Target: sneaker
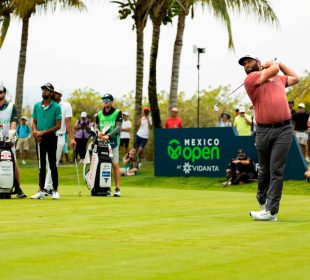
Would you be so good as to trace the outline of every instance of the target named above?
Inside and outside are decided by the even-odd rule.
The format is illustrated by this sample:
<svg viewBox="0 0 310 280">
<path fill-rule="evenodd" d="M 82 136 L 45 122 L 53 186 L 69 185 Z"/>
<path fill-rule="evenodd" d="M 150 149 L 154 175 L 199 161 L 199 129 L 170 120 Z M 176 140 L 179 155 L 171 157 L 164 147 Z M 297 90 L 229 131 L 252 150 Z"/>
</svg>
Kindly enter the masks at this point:
<svg viewBox="0 0 310 280">
<path fill-rule="evenodd" d="M 25 165 L 26 165 L 26 164 L 25 160 L 22 160 L 22 164 Z"/>
<path fill-rule="evenodd" d="M 118 188 L 116 188 L 114 193 L 114 197 L 120 197 L 121 195 L 120 189 Z"/>
<path fill-rule="evenodd" d="M 51 189 L 46 189 L 44 188 L 45 197 L 46 196 L 51 196 L 53 192 L 53 190 Z"/>
<path fill-rule="evenodd" d="M 277 221 L 277 218 L 275 214 L 273 216 L 270 211 L 264 210 L 260 210 L 262 211 L 252 211 L 249 213 L 253 220 L 260 221 Z"/>
<path fill-rule="evenodd" d="M 20 198 L 25 198 L 28 196 L 21 191 L 18 193 L 17 193 L 16 197 L 22 199 Z"/>
<path fill-rule="evenodd" d="M 53 191 L 52 194 L 52 199 L 56 200 L 60 199 L 60 195 L 59 194 L 57 191 Z"/>
<path fill-rule="evenodd" d="M 42 191 L 39 191 L 39 192 L 32 196 L 31 195 L 31 199 L 44 199 L 45 195 L 46 194 Z"/>
</svg>

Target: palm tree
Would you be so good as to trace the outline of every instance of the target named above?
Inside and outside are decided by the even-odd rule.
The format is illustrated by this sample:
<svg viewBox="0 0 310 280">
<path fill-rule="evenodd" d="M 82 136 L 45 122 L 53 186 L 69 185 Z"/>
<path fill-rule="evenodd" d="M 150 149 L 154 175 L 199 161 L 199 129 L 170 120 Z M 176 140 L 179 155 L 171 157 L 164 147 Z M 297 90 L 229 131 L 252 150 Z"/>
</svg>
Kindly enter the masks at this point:
<svg viewBox="0 0 310 280">
<path fill-rule="evenodd" d="M 11 16 L 12 11 L 13 13 L 13 6 L 10 0 L 4 0 L 0 2 L 0 48 L 1 48 L 5 39 L 7 31 L 9 27 Z"/>
<path fill-rule="evenodd" d="M 169 108 L 175 107 L 177 104 L 177 96 L 179 76 L 179 71 L 184 30 L 185 28 L 185 20 L 191 9 L 193 10 L 195 4 L 200 3 L 204 6 L 208 6 L 213 11 L 214 15 L 225 23 L 228 34 L 228 48 L 234 48 L 229 10 L 240 12 L 245 11 L 245 12 L 254 14 L 260 20 L 277 25 L 278 24 L 278 20 L 270 5 L 268 0 L 180 0 L 181 2 L 178 19 L 178 24 L 176 37 L 174 47 L 170 90 L 169 103 Z"/>
<path fill-rule="evenodd" d="M 135 113 L 134 132 L 134 136 L 139 128 L 139 122 L 142 112 L 143 83 L 143 79 L 144 77 L 143 73 L 144 69 L 144 50 L 143 46 L 144 42 L 144 31 L 150 11 L 152 7 L 156 2 L 156 0 L 124 0 L 123 2 L 117 1 L 112 1 L 112 3 L 118 4 L 120 8 L 119 10 L 120 18 L 121 20 L 126 19 L 130 14 L 134 20 L 134 27 L 136 30 L 136 74 L 135 97 Z"/>
<path fill-rule="evenodd" d="M 150 12 L 150 16 L 152 23 L 153 28 L 152 33 L 152 40 L 150 56 L 149 80 L 148 87 L 148 93 L 151 110 L 152 114 L 153 124 L 155 128 L 161 128 L 161 121 L 160 112 L 158 104 L 157 91 L 157 82 L 156 78 L 157 68 L 157 60 L 158 50 L 160 35 L 160 28 L 162 23 L 166 23 L 172 20 L 168 13 L 169 11 L 169 6 L 172 2 L 169 0 L 158 0 L 156 4 L 152 8 Z"/>
<path fill-rule="evenodd" d="M 23 93 L 24 77 L 26 62 L 26 54 L 27 50 L 28 38 L 29 22 L 32 15 L 39 11 L 46 11 L 50 10 L 54 11 L 58 6 L 61 8 L 70 8 L 72 7 L 81 9 L 86 8 L 82 0 L 26 0 L 12 0 L 14 8 L 14 14 L 22 20 L 22 25 L 21 44 L 19 58 L 17 78 L 16 87 L 16 93 L 15 102 L 17 111 L 21 113 L 23 101 Z"/>
</svg>

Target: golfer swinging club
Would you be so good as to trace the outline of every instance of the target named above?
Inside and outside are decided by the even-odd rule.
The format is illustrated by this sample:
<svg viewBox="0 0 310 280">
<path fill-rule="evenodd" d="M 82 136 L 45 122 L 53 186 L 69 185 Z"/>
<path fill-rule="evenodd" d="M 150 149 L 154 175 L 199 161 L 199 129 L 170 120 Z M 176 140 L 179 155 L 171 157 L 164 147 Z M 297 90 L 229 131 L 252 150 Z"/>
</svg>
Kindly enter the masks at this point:
<svg viewBox="0 0 310 280">
<path fill-rule="evenodd" d="M 258 154 L 260 167 L 258 177 L 258 184 L 257 199 L 262 210 L 260 211 L 251 211 L 250 215 L 254 220 L 263 221 L 277 221 L 276 213 L 278 213 L 282 193 L 283 183 L 283 177 L 288 153 L 291 145 L 293 134 L 293 128 L 291 120 L 291 114 L 285 92 L 285 87 L 291 86 L 299 82 L 299 78 L 295 72 L 281 62 L 273 61 L 268 61 L 263 65 L 257 57 L 247 55 L 239 59 L 239 64 L 244 67 L 247 76 L 244 83 L 245 89 L 255 108 L 255 118 L 257 123 L 256 140 L 256 147 Z M 278 75 L 280 69 L 284 75 Z"/>
</svg>

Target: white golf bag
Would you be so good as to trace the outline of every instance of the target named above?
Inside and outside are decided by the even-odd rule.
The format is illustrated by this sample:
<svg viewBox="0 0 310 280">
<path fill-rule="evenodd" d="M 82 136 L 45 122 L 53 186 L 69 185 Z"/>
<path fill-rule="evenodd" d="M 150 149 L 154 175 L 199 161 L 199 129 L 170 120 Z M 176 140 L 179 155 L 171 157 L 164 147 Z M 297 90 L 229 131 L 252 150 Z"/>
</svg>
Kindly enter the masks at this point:
<svg viewBox="0 0 310 280">
<path fill-rule="evenodd" d="M 111 146 L 108 141 L 103 141 L 97 138 L 97 134 L 93 131 L 92 136 L 93 142 L 89 144 L 84 161 L 83 170 L 83 176 L 87 186 L 91 191 L 91 196 L 107 196 L 111 195 L 112 177 L 112 159 L 113 155 Z"/>
<path fill-rule="evenodd" d="M 13 192 L 13 190 L 15 182 L 15 160 L 14 155 L 11 148 L 14 145 L 8 136 L 7 138 L 2 137 L 2 128 L 0 131 L 0 199 L 10 199 Z"/>
</svg>

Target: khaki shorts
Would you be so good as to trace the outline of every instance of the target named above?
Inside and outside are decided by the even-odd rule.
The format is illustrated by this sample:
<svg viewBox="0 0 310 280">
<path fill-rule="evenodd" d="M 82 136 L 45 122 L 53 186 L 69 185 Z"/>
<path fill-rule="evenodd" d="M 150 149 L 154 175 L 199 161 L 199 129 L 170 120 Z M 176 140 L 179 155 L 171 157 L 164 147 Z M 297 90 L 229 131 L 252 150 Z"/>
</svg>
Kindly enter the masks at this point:
<svg viewBox="0 0 310 280">
<path fill-rule="evenodd" d="M 112 161 L 112 163 L 119 163 L 119 148 L 117 145 L 117 147 L 112 149 L 113 156 Z"/>
<path fill-rule="evenodd" d="M 302 145 L 307 145 L 308 135 L 309 134 L 305 132 L 301 132 L 297 131 L 295 133 L 296 138 L 298 143 Z"/>
<path fill-rule="evenodd" d="M 29 139 L 27 138 L 20 138 L 17 140 L 16 149 L 16 150 L 20 150 L 21 152 L 26 151 L 30 150 L 29 149 Z"/>
</svg>

